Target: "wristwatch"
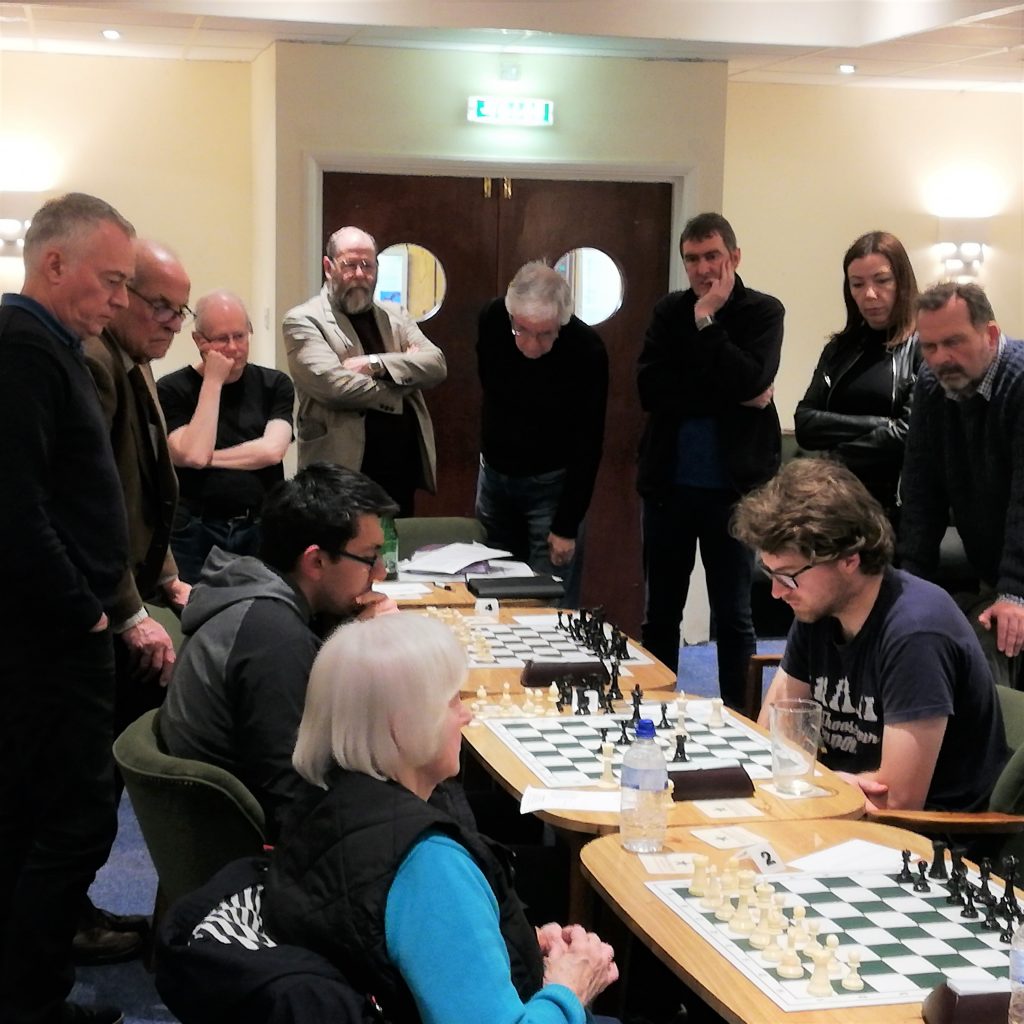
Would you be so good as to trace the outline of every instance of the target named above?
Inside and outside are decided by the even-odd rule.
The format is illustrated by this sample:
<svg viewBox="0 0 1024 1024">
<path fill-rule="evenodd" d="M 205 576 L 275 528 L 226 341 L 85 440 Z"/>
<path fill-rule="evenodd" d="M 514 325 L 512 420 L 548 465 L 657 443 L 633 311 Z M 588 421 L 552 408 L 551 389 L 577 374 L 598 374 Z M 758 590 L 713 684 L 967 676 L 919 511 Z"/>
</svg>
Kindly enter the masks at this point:
<svg viewBox="0 0 1024 1024">
<path fill-rule="evenodd" d="M 383 366 L 382 360 L 380 358 L 377 354 L 371 354 L 368 360 L 371 371 L 371 376 L 376 377 L 380 376 Z"/>
<path fill-rule="evenodd" d="M 695 323 L 697 331 L 701 331 L 714 323 L 714 319 L 712 315 L 706 315 L 696 319 Z"/>
</svg>

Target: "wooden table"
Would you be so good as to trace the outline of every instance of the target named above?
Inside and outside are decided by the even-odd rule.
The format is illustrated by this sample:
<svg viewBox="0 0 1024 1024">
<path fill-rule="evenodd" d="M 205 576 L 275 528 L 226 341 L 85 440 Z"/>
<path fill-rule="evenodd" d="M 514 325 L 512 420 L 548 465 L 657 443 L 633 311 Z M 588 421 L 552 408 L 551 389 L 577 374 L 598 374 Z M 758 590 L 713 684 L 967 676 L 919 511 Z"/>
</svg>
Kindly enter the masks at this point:
<svg viewBox="0 0 1024 1024">
<path fill-rule="evenodd" d="M 756 780 L 752 803 L 764 816 L 709 817 L 692 800 L 673 803 L 669 813 L 669 826 L 705 825 L 742 822 L 751 827 L 768 820 L 858 819 L 864 814 L 863 794 L 858 788 L 847 783 L 821 765 L 814 783 L 828 795 L 804 799 L 785 800 L 770 793 Z M 589 918 L 588 890 L 579 868 L 579 852 L 591 836 L 619 831 L 619 814 L 611 812 L 546 810 L 536 812 L 541 819 L 558 830 L 568 846 L 570 859 L 569 894 L 570 920 L 584 922 Z M 519 801 L 528 786 L 544 786 L 541 781 L 483 722 L 467 726 L 463 732 L 464 744 L 502 788 Z M 640 666 L 632 670 L 639 682 L 642 668 L 650 668 L 652 682 L 659 678 L 658 669 L 671 675 L 658 661 L 649 666 Z M 645 692 L 656 691 L 657 687 L 640 682 Z M 758 727 L 730 711 L 751 728 Z"/>
<path fill-rule="evenodd" d="M 621 848 L 618 836 L 610 835 L 589 842 L 582 850 L 582 873 L 627 927 L 693 991 L 729 1022 L 759 1024 L 901 1024 L 921 1021 L 920 1004 L 901 1004 L 793 1012 L 785 1012 L 647 888 L 645 882 L 672 878 L 668 875 L 648 876 L 639 858 Z M 932 853 L 930 842 L 913 833 L 872 823 L 837 820 L 800 822 L 746 823 L 745 827 L 769 841 L 785 861 L 855 838 L 894 847 L 894 870 L 900 866 L 899 850 L 907 848 L 929 860 Z M 714 863 L 723 864 L 734 851 L 715 849 L 692 836 L 689 829 L 670 829 L 667 846 L 672 851 L 704 852 Z"/>
</svg>

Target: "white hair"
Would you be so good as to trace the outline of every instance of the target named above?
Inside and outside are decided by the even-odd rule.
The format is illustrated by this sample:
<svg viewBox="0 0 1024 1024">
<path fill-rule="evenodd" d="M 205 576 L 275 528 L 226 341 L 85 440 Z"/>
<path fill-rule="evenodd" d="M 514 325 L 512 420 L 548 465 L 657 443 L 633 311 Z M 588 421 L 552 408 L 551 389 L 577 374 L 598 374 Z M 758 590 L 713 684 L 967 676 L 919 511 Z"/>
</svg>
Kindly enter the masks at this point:
<svg viewBox="0 0 1024 1024">
<path fill-rule="evenodd" d="M 570 286 L 563 276 L 539 259 L 523 265 L 517 272 L 508 286 L 505 299 L 506 308 L 511 316 L 524 316 L 556 319 L 561 326 L 567 324 L 573 314 L 574 302 Z"/>
<path fill-rule="evenodd" d="M 341 626 L 323 645 L 312 667 L 292 764 L 309 783 L 326 788 L 326 777 L 334 763 L 379 779 L 396 779 L 402 770 L 420 768 L 438 755 L 443 739 L 442 728 L 449 703 L 464 681 L 468 667 L 465 651 L 451 629 L 439 621 L 413 612 L 401 612 Z"/>
</svg>

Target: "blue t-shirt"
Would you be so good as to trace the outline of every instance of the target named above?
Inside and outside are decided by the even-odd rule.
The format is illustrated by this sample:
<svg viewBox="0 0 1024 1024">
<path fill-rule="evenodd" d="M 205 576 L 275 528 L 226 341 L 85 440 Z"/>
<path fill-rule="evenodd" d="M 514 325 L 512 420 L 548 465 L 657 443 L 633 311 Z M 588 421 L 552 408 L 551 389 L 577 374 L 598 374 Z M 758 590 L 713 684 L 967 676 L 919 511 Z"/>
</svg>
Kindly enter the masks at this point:
<svg viewBox="0 0 1024 1024">
<path fill-rule="evenodd" d="M 822 760 L 830 769 L 856 773 L 871 771 L 880 766 L 883 726 L 938 717 L 949 718 L 925 804 L 926 808 L 965 811 L 983 809 L 1009 754 L 994 683 L 978 641 L 968 621 L 949 595 L 937 586 L 902 571 L 887 568 L 877 600 L 859 634 L 845 643 L 837 619 L 830 617 L 811 623 L 793 622 L 781 666 L 788 675 L 811 686 L 812 698 L 823 706 Z"/>
</svg>

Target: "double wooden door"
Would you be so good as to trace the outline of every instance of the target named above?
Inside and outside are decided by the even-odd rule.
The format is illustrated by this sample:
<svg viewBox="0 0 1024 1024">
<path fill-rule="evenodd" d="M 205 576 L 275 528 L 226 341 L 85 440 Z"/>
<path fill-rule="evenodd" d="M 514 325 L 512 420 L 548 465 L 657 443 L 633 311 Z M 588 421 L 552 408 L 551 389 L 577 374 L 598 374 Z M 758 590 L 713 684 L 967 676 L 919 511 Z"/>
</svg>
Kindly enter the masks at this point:
<svg viewBox="0 0 1024 1024">
<path fill-rule="evenodd" d="M 634 380 L 635 364 L 654 303 L 667 292 L 670 248 L 671 184 L 394 175 L 328 172 L 323 175 L 323 241 L 340 226 L 354 224 L 374 235 L 380 249 L 396 243 L 416 243 L 431 251 L 443 266 L 448 290 L 438 311 L 420 325 L 429 338 L 444 350 L 448 367 L 447 382 L 426 394 L 437 440 L 438 492 L 417 497 L 418 515 L 472 515 L 479 454 L 481 391 L 476 371 L 475 348 L 478 315 L 485 304 L 503 293 L 517 269 L 530 259 L 545 258 L 551 262 L 579 246 L 601 249 L 615 261 L 624 279 L 623 301 L 617 312 L 596 327 L 609 350 L 610 389 L 603 459 L 588 517 L 583 602 L 606 607 L 610 619 L 636 637 L 642 612 L 639 500 L 635 490 L 635 462 L 642 421 Z"/>
</svg>

